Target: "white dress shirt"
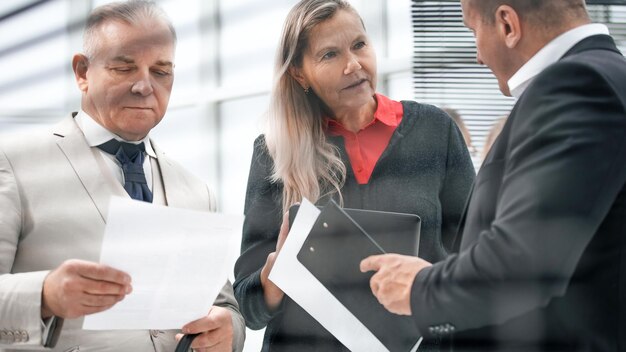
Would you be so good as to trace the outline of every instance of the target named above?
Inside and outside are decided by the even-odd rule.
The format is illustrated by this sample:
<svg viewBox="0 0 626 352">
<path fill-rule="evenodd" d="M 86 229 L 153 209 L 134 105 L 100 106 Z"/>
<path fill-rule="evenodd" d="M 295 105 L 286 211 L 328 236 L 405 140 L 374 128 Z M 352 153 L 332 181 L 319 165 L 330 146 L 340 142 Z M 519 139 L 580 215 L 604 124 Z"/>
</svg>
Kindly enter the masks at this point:
<svg viewBox="0 0 626 352">
<path fill-rule="evenodd" d="M 550 65 L 558 61 L 564 54 L 581 41 L 591 36 L 602 34 L 609 35 L 609 30 L 604 24 L 586 24 L 570 30 L 558 36 L 542 48 L 511 77 L 508 82 L 508 86 L 512 96 L 519 98 L 535 77 Z"/>
<path fill-rule="evenodd" d="M 120 164 L 117 160 L 115 156 L 103 151 L 95 147 L 112 139 L 124 142 L 135 144 L 144 143 L 146 154 L 150 157 L 144 158 L 143 167 L 148 187 L 152 192 L 153 188 L 153 179 L 150 158 L 156 159 L 156 154 L 152 147 L 148 135 L 142 141 L 127 141 L 111 132 L 98 123 L 85 112 L 81 109 L 75 117 L 75 121 L 83 133 L 89 146 L 96 149 L 102 155 L 105 162 L 112 172 L 115 177 L 123 186 L 125 182 L 123 172 Z"/>
</svg>

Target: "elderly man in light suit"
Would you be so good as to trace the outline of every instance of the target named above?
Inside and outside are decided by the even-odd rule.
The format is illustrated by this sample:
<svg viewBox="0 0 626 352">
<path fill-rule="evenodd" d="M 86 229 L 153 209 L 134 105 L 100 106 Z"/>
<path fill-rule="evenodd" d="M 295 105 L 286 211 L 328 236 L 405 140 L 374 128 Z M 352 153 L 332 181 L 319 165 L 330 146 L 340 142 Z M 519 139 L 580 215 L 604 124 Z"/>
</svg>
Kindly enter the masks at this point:
<svg viewBox="0 0 626 352">
<path fill-rule="evenodd" d="M 87 22 L 84 39 L 84 54 L 75 55 L 72 62 L 78 86 L 82 93 L 81 110 L 68 116 L 50 132 L 3 141 L 0 153 L 0 351 L 51 349 L 55 351 L 173 351 L 181 331 L 85 331 L 81 329 L 83 316 L 109 309 L 132 291 L 132 279 L 125 273 L 98 263 L 109 199 L 113 195 L 127 196 L 157 204 L 206 211 L 214 211 L 214 198 L 204 183 L 187 172 L 159 149 L 147 134 L 164 116 L 172 87 L 176 33 L 160 8 L 146 0 L 106 5 L 93 11 Z M 181 327 L 184 333 L 201 333 L 191 345 L 197 351 L 240 351 L 243 347 L 244 323 L 233 295 L 231 284 L 227 282 L 210 311 L 205 317 Z"/>
</svg>

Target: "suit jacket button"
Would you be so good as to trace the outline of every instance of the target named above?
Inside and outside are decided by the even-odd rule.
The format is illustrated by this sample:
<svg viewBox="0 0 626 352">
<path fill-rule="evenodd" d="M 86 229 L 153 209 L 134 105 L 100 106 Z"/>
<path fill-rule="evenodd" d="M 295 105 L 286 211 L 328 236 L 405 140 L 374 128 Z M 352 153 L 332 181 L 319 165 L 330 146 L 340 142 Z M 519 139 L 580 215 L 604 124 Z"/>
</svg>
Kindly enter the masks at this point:
<svg viewBox="0 0 626 352">
<path fill-rule="evenodd" d="M 159 333 L 158 330 L 150 330 L 150 335 L 151 333 L 152 338 L 157 338 Z"/>
</svg>

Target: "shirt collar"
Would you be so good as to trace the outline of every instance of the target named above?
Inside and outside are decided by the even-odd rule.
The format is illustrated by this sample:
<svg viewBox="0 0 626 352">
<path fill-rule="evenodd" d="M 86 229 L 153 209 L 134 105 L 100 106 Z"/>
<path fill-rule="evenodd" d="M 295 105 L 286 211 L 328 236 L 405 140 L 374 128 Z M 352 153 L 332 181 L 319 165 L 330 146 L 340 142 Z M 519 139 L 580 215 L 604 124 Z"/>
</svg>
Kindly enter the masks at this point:
<svg viewBox="0 0 626 352">
<path fill-rule="evenodd" d="M 95 147 L 112 139 L 115 139 L 119 141 L 135 144 L 139 144 L 144 141 L 146 153 L 151 157 L 156 158 L 156 154 L 150 143 L 149 134 L 143 139 L 139 141 L 127 141 L 108 130 L 98 123 L 85 112 L 81 108 L 75 117 L 76 123 L 83 133 L 87 142 L 90 147 Z"/>
<path fill-rule="evenodd" d="M 580 41 L 590 36 L 602 34 L 609 34 L 608 28 L 602 24 L 586 24 L 570 30 L 558 36 L 541 49 L 514 74 L 508 81 L 508 86 L 512 96 L 519 98 L 528 86 L 537 75 L 549 66 L 557 61 L 568 51 Z"/>
<path fill-rule="evenodd" d="M 397 127 L 399 122 L 397 117 L 402 116 L 402 111 L 396 111 L 397 104 L 395 105 L 393 104 L 394 102 L 385 96 L 380 94 L 374 94 L 377 101 L 377 108 L 374 114 L 375 119 L 377 119 L 388 126 L 393 127 Z"/>
<path fill-rule="evenodd" d="M 374 119 L 367 125 L 363 128 L 366 128 L 374 124 L 378 121 L 390 127 L 397 127 L 399 123 L 399 120 L 402 116 L 402 105 L 394 101 L 383 95 L 376 93 L 375 98 L 377 102 L 377 107 L 374 113 Z M 343 126 L 335 120 L 330 118 L 326 118 L 328 128 L 330 132 L 335 133 L 339 130 L 344 130 Z"/>
</svg>

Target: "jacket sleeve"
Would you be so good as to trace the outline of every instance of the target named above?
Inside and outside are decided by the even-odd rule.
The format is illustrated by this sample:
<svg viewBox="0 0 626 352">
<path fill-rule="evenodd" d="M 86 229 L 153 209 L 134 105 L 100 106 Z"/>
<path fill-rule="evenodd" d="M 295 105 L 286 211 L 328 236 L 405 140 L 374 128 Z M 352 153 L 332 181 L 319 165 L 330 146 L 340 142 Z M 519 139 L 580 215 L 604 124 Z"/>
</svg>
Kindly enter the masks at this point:
<svg viewBox="0 0 626 352">
<path fill-rule="evenodd" d="M 53 347 L 59 335 L 63 320 L 55 318 L 46 330 L 46 325 L 41 318 L 41 299 L 43 282 L 49 271 L 40 271 L 15 274 L 11 273 L 16 252 L 19 246 L 22 222 L 22 208 L 18 184 L 8 158 L 4 152 L 0 150 L 0 315 L 0 347 L 39 349 L 46 347 Z"/>
<path fill-rule="evenodd" d="M 462 135 L 455 123 L 449 117 L 449 130 L 445 172 L 444 179 L 439 196 L 442 209 L 442 225 L 441 230 L 442 242 L 447 252 L 450 253 L 458 251 L 453 244 L 460 243 L 461 233 L 458 232 L 459 228 L 459 224 L 475 178 L 475 172 L 469 152 Z"/>
<path fill-rule="evenodd" d="M 243 351 L 245 336 L 245 321 L 239 309 L 239 307 L 234 295 L 232 284 L 228 280 L 218 295 L 214 303 L 214 305 L 226 308 L 226 309 L 230 310 L 231 314 L 233 329 L 233 340 L 232 351 L 237 352 Z M 209 206 L 210 211 L 216 211 L 216 199 L 214 194 L 208 186 L 207 187 Z"/>
<path fill-rule="evenodd" d="M 496 205 L 495 218 L 490 227 L 478 235 L 474 243 L 464 244 L 462 252 L 419 272 L 412 287 L 411 305 L 414 319 L 421 333 L 427 335 L 433 326 L 451 324 L 457 331 L 498 324 L 548 304 L 552 299 L 563 295 L 586 247 L 593 237 L 626 181 L 626 169 L 623 164 L 626 157 L 626 112 L 622 101 L 605 78 L 585 63 L 561 62 L 541 73 L 521 98 L 511 116 L 517 117 L 512 123 L 502 183 Z M 481 207 L 480 203 L 469 207 Z"/>
<path fill-rule="evenodd" d="M 222 289 L 214 303 L 214 305 L 226 308 L 231 311 L 233 330 L 233 342 L 232 351 L 237 352 L 243 351 L 245 336 L 245 321 L 239 310 L 237 302 L 235 298 L 232 286 L 230 282 L 227 282 Z"/>
<path fill-rule="evenodd" d="M 282 191 L 277 184 L 270 181 L 272 166 L 272 160 L 268 154 L 263 135 L 255 141 L 247 188 L 244 212 L 245 216 L 242 238 L 241 253 L 235 265 L 235 274 L 234 291 L 247 325 L 251 329 L 260 329 L 266 326 L 276 312 L 270 312 L 266 305 L 260 280 L 260 272 L 269 253 L 274 252 L 280 227 L 282 203 L 281 205 Z"/>
</svg>

